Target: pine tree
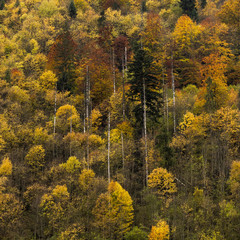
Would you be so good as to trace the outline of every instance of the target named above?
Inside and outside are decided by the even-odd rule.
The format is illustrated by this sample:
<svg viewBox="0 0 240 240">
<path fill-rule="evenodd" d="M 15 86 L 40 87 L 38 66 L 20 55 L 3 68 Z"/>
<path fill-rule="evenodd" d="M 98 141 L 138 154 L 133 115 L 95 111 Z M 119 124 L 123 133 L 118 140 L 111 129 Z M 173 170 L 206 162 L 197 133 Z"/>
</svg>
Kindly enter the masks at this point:
<svg viewBox="0 0 240 240">
<path fill-rule="evenodd" d="M 4 10 L 3 9 L 5 5 L 5 0 L 0 0 L 0 10 Z"/>
<path fill-rule="evenodd" d="M 74 1 L 71 1 L 70 5 L 69 6 L 69 14 L 71 18 L 76 18 L 77 14 L 77 11 L 75 6 Z"/>
<path fill-rule="evenodd" d="M 159 108 L 161 108 L 162 100 L 160 92 L 161 82 L 156 78 L 157 72 L 156 68 L 153 62 L 153 58 L 148 54 L 146 50 L 142 49 L 141 50 L 139 46 L 135 49 L 135 53 L 133 61 L 129 66 L 129 70 L 130 78 L 129 82 L 131 86 L 130 85 L 130 90 L 129 95 L 131 100 L 137 103 L 134 110 L 136 118 L 136 122 L 138 123 L 140 127 L 143 126 L 144 97 L 144 84 L 145 86 L 146 106 L 146 110 L 148 118 L 155 122 L 156 122 L 160 114 Z"/>
</svg>

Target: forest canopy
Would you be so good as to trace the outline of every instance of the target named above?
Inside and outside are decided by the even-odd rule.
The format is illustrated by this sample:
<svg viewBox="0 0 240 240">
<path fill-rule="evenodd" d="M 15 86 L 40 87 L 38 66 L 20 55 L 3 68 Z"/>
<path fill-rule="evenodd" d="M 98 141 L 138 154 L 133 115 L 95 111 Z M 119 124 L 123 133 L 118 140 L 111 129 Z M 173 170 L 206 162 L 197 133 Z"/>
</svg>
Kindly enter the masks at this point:
<svg viewBox="0 0 240 240">
<path fill-rule="evenodd" d="M 240 5 L 239 0 L 46 0 L 0 0 L 0 235 L 3 240 L 13 239 L 106 240 L 113 239 L 133 240 L 198 239 L 239 240 L 240 218 Z"/>
</svg>

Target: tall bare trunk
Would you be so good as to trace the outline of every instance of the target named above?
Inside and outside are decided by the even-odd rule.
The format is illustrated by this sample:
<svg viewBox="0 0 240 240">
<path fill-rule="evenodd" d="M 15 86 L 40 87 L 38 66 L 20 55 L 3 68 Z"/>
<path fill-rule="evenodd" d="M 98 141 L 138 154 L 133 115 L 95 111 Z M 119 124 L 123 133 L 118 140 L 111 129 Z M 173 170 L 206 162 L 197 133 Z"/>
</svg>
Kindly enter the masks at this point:
<svg viewBox="0 0 240 240">
<path fill-rule="evenodd" d="M 116 92 L 116 78 L 115 63 L 115 51 L 113 47 L 112 58 L 112 63 L 113 77 L 113 86 L 114 96 Z"/>
<path fill-rule="evenodd" d="M 126 55 L 126 46 L 125 49 L 125 67 L 124 64 L 124 56 L 122 59 L 122 107 L 123 121 L 125 121 L 125 74 L 126 58 L 127 58 Z M 125 155 L 124 142 L 124 138 L 123 133 L 121 130 L 121 135 L 122 151 L 122 163 L 123 173 L 124 175 L 125 161 Z"/>
<path fill-rule="evenodd" d="M 110 183 L 110 113 L 109 111 L 108 122 L 108 183 Z"/>
<path fill-rule="evenodd" d="M 87 164 L 89 169 L 89 105 L 90 95 L 89 97 L 90 93 L 89 74 L 89 68 L 87 65 L 87 69 L 86 86 L 86 112 L 87 128 L 87 144 L 86 148 L 87 147 L 86 151 L 87 157 Z"/>
<path fill-rule="evenodd" d="M 166 120 L 166 91 L 165 82 L 164 73 L 164 69 L 162 74 L 163 84 L 163 106 L 164 120 L 164 124 Z"/>
<path fill-rule="evenodd" d="M 145 166 L 146 182 L 146 187 L 148 184 L 148 153 L 147 136 L 147 126 L 146 121 L 147 123 L 146 107 L 146 95 L 145 86 L 146 88 L 145 83 L 145 79 L 143 79 L 143 97 L 144 97 L 143 101 L 143 105 L 144 111 L 143 110 L 144 126 L 144 135 L 145 151 Z"/>
<path fill-rule="evenodd" d="M 173 55 L 172 55 L 171 70 L 172 84 L 173 100 L 173 121 L 174 127 L 173 125 L 174 129 L 174 133 L 176 133 L 176 109 L 175 104 L 176 106 L 175 101 L 175 82 L 173 68 Z"/>
<path fill-rule="evenodd" d="M 124 59 L 122 59 L 122 105 L 123 117 L 123 121 L 125 121 L 125 68 L 126 64 L 124 67 Z"/>
<path fill-rule="evenodd" d="M 85 79 L 84 86 L 84 107 L 83 122 L 83 128 L 84 126 L 83 130 L 84 134 L 86 133 L 86 81 Z"/>
<path fill-rule="evenodd" d="M 71 111 L 70 124 L 70 157 L 72 154 L 71 142 L 72 134 L 72 107 L 74 106 L 71 106 Z"/>
<path fill-rule="evenodd" d="M 125 68 L 127 72 L 127 47 L 125 45 Z"/>
<path fill-rule="evenodd" d="M 57 102 L 57 86 L 56 84 L 55 92 L 54 107 L 54 115 L 53 130 L 53 135 L 54 139 L 53 144 L 53 159 L 55 156 L 55 145 L 56 135 L 55 137 L 56 131 L 56 118 Z"/>
</svg>

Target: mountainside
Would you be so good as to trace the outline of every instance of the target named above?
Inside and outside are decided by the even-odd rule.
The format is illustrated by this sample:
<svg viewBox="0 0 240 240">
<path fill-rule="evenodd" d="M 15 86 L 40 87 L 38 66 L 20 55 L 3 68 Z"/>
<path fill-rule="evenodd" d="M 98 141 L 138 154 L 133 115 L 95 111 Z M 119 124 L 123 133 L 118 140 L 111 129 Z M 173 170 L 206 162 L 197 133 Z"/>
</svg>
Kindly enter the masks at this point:
<svg viewBox="0 0 240 240">
<path fill-rule="evenodd" d="M 209 240 L 238 240 L 240 225 L 240 8 L 239 0 L 42 0 L 0 0 L 0 239 L 55 239 L 68 240 L 91 239 L 160 240 Z"/>
</svg>

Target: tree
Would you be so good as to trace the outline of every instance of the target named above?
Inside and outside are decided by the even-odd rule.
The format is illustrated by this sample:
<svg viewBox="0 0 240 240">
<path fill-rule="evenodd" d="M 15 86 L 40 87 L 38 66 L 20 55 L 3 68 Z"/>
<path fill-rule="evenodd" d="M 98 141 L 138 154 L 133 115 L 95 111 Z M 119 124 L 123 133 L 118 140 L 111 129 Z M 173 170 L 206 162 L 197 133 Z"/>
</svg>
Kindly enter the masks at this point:
<svg viewBox="0 0 240 240">
<path fill-rule="evenodd" d="M 221 8 L 220 13 L 219 11 L 219 16 L 224 23 L 234 26 L 238 29 L 236 30 L 240 30 L 239 24 L 240 10 L 240 5 L 239 1 L 233 0 L 229 0 L 225 1 Z"/>
<path fill-rule="evenodd" d="M 40 169 L 44 166 L 45 160 L 45 152 L 44 148 L 40 145 L 36 145 L 31 148 L 25 158 L 26 161 L 28 165 L 30 165 L 33 170 L 35 171 Z"/>
<path fill-rule="evenodd" d="M 51 236 L 55 234 L 56 232 L 60 232 L 66 228 L 67 226 L 67 220 L 70 216 L 68 212 L 67 213 L 68 209 L 69 197 L 70 196 L 66 185 L 58 185 L 48 194 L 44 194 L 41 199 L 40 206 L 42 213 L 42 214 L 46 219 L 48 223 L 46 226 L 45 232 L 46 236 Z"/>
<path fill-rule="evenodd" d="M 240 199 L 240 161 L 233 161 L 231 167 L 229 183 L 232 194 L 235 199 L 238 200 Z"/>
<path fill-rule="evenodd" d="M 56 84 L 58 80 L 56 77 L 56 76 L 52 71 L 48 70 L 49 71 L 45 71 L 39 78 L 39 83 L 41 87 L 44 91 L 52 90 L 56 90 Z"/>
<path fill-rule="evenodd" d="M 197 19 L 198 21 L 198 15 L 196 5 L 196 1 L 194 0 L 181 0 L 180 5 L 181 9 L 182 7 L 183 13 L 184 14 L 185 14 L 189 16 L 191 18 L 196 21 Z"/>
<path fill-rule="evenodd" d="M 162 220 L 160 220 L 157 224 L 157 225 L 152 227 L 151 232 L 149 235 L 149 240 L 169 240 L 169 226 L 166 221 Z"/>
<path fill-rule="evenodd" d="M 156 168 L 158 169 L 154 169 L 148 178 L 148 184 L 149 188 L 151 188 L 156 189 L 156 193 L 161 197 L 164 197 L 170 194 L 172 194 L 176 192 L 177 190 L 176 184 L 174 183 L 174 179 L 173 175 L 163 168 Z"/>
<path fill-rule="evenodd" d="M 131 101 L 136 102 L 136 104 L 133 111 L 134 111 L 136 118 L 136 122 L 137 126 L 141 129 L 143 125 L 144 107 L 144 86 L 145 84 L 146 107 L 147 116 L 155 122 L 161 114 L 159 110 L 161 107 L 161 96 L 160 91 L 161 85 L 160 81 L 156 77 L 157 74 L 155 66 L 153 62 L 154 60 L 148 53 L 147 51 L 140 48 L 140 46 L 137 46 L 134 53 L 134 57 L 133 61 L 129 65 L 129 84 L 130 82 L 129 96 Z"/>
<path fill-rule="evenodd" d="M 68 132 L 71 132 L 71 127 L 73 132 L 74 131 L 80 128 L 80 117 L 75 107 L 71 105 L 67 104 L 58 108 L 57 113 L 56 111 L 57 123 L 57 130 L 60 131 L 65 134 Z"/>
<path fill-rule="evenodd" d="M 136 226 L 134 226 L 133 229 L 125 234 L 125 240 L 147 240 L 148 236 L 146 232 L 141 228 L 139 228 Z"/>
<path fill-rule="evenodd" d="M 122 188 L 120 184 L 117 182 L 112 181 L 108 187 L 108 192 L 100 195 L 93 210 L 93 214 L 95 215 L 95 225 L 100 229 L 103 236 L 107 237 L 111 237 L 114 239 L 122 239 L 123 235 L 130 230 L 130 227 L 133 221 L 133 211 L 132 200 L 128 192 Z"/>
<path fill-rule="evenodd" d="M 186 85 L 190 83 L 198 86 L 201 84 L 200 79 L 199 69 L 200 67 L 201 55 L 199 56 L 196 54 L 203 45 L 202 33 L 204 29 L 201 25 L 197 25 L 189 16 L 183 14 L 177 21 L 173 34 L 173 43 L 174 41 L 173 49 L 169 50 L 173 53 L 174 66 L 177 77 L 176 81 L 179 86 Z"/>
<path fill-rule="evenodd" d="M 7 176 L 12 174 L 12 164 L 10 160 L 8 159 L 10 158 L 4 158 L 2 161 L 1 165 L 0 166 L 0 177 L 3 176 Z"/>
<path fill-rule="evenodd" d="M 76 78 L 76 74 L 75 69 L 77 61 L 77 45 L 72 38 L 70 32 L 67 31 L 59 35 L 52 46 L 48 55 L 48 68 L 54 71 L 56 74 L 58 78 L 57 86 L 58 90 L 63 91 L 69 91 L 73 92 L 74 90 L 74 79 Z"/>
<path fill-rule="evenodd" d="M 71 1 L 69 7 L 69 14 L 71 18 L 76 18 L 77 14 L 77 12 L 74 1 L 72 0 Z"/>
<path fill-rule="evenodd" d="M 0 230 L 1 238 L 4 239 L 11 239 L 17 236 L 17 232 L 16 229 L 20 227 L 20 219 L 23 211 L 23 207 L 21 203 L 14 195 L 15 194 L 2 193 L 0 190 L 0 214 L 1 218 L 0 225 Z"/>
<path fill-rule="evenodd" d="M 216 99 L 215 91 L 216 93 L 216 83 L 214 83 L 213 84 L 212 79 L 213 78 L 209 77 L 206 82 L 207 86 L 206 87 L 206 92 L 205 99 L 206 101 L 204 107 L 207 112 L 211 112 L 216 110 L 217 106 L 217 103 L 215 97 Z"/>
<path fill-rule="evenodd" d="M 83 170 L 79 176 L 79 186 L 82 190 L 85 193 L 90 190 L 93 184 L 94 184 L 95 172 L 94 174 L 93 170 L 89 169 L 89 170 L 87 169 L 83 169 Z"/>
<path fill-rule="evenodd" d="M 0 10 L 3 10 L 4 9 L 5 1 L 6 0 L 0 0 Z"/>
<path fill-rule="evenodd" d="M 227 86 L 227 82 L 225 74 L 228 60 L 225 56 L 221 56 L 218 54 L 211 54 L 203 59 L 204 64 L 201 68 L 201 72 L 203 80 L 201 92 L 200 90 L 195 105 L 200 111 L 203 106 L 208 111 L 213 111 L 219 109 L 224 106 L 226 106 L 229 96 Z"/>
<path fill-rule="evenodd" d="M 75 172 L 79 172 L 81 168 L 81 164 L 78 159 L 74 156 L 70 156 L 72 157 L 69 157 L 66 163 L 60 164 L 60 167 L 64 169 L 65 169 L 68 174 L 74 174 Z"/>
</svg>

